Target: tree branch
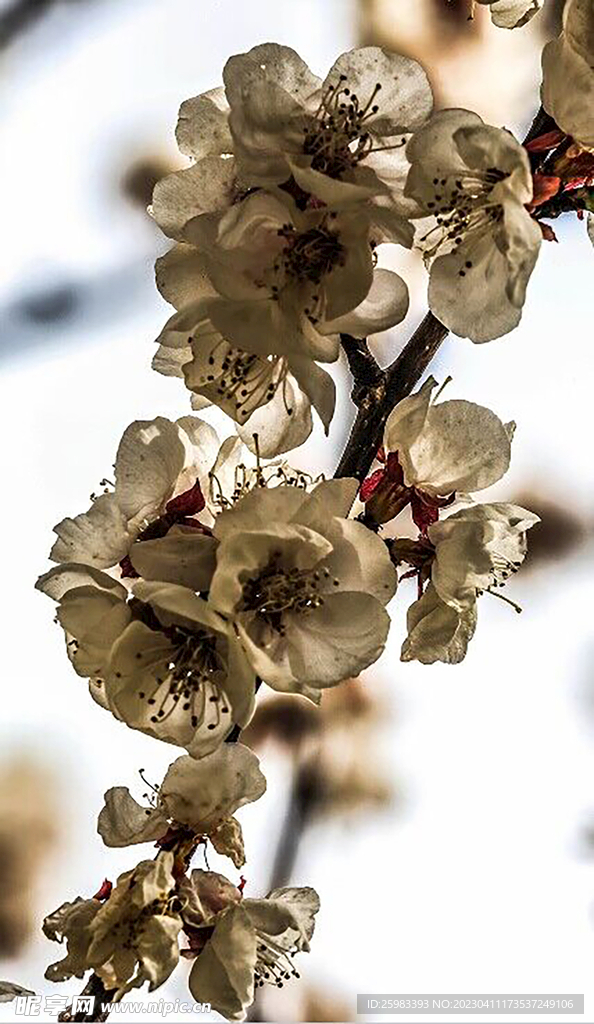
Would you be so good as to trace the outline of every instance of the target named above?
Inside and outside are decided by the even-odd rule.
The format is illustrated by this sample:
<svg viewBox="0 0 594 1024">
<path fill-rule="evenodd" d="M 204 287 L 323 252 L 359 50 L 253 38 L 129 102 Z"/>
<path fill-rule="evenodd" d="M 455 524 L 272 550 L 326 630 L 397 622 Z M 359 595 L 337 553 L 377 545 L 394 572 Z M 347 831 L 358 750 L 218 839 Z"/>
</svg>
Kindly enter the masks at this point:
<svg viewBox="0 0 594 1024">
<path fill-rule="evenodd" d="M 373 384 L 365 389 L 361 379 L 356 376 L 358 369 L 354 371 L 356 393 L 358 398 L 359 410 L 348 440 L 335 473 L 336 477 L 352 476 L 362 481 L 367 474 L 382 442 L 384 424 L 390 412 L 399 401 L 408 396 L 419 380 L 448 334 L 448 329 L 429 311 L 395 361 L 383 372 L 375 365 L 379 375 Z M 354 366 L 349 358 L 352 371 Z"/>
<path fill-rule="evenodd" d="M 58 1015 L 58 1022 L 86 1022 L 90 1024 L 94 1022 L 103 1022 L 107 1020 L 110 1012 L 110 1008 L 114 991 L 106 989 L 101 979 L 93 972 L 82 991 L 81 996 L 92 996 L 94 1000 L 91 1012 L 80 1011 L 73 1014 L 71 1009 L 65 1010 Z"/>
</svg>

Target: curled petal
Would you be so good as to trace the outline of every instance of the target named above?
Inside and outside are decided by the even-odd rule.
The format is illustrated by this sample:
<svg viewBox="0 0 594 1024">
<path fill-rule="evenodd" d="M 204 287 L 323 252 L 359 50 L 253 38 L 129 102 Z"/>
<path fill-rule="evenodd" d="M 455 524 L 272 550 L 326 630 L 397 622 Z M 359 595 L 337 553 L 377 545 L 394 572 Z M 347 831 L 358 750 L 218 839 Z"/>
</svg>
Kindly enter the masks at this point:
<svg viewBox="0 0 594 1024">
<path fill-rule="evenodd" d="M 168 830 L 168 819 L 159 808 L 143 808 L 131 795 L 127 787 L 111 787 L 105 794 L 105 804 L 98 817 L 97 830 L 107 847 L 120 847 L 157 840 Z"/>
<path fill-rule="evenodd" d="M 432 584 L 429 584 L 423 596 L 408 609 L 407 618 L 408 635 L 402 646 L 401 660 L 406 662 L 416 660 L 424 664 L 432 664 L 438 661 L 450 664 L 456 664 L 462 661 L 466 655 L 468 644 L 475 631 L 477 617 L 476 602 L 461 610 L 446 604 L 440 599 Z"/>
<path fill-rule="evenodd" d="M 386 330 L 402 321 L 408 312 L 409 296 L 407 285 L 399 275 L 391 271 L 379 268 L 374 271 L 372 284 L 369 293 L 353 311 L 323 325 L 323 333 L 345 333 L 357 338 L 365 338 L 373 334 Z"/>
</svg>

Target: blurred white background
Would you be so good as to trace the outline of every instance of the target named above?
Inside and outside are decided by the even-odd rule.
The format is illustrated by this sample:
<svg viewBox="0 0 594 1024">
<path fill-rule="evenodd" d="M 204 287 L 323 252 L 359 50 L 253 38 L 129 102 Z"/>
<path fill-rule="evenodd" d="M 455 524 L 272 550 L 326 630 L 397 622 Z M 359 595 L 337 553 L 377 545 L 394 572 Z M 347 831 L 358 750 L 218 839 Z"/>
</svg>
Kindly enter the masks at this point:
<svg viewBox="0 0 594 1024">
<path fill-rule="evenodd" d="M 382 811 L 318 821 L 301 843 L 292 881 L 316 886 L 323 900 L 312 953 L 270 1019 L 303 1019 L 303 992 L 310 986 L 354 1018 L 356 992 L 586 993 L 586 1020 L 594 1007 L 594 859 L 584 836 L 594 821 L 594 702 L 592 633 L 593 414 L 590 309 L 593 256 L 582 223 L 558 224 L 559 245 L 545 244 L 530 287 L 522 325 L 514 334 L 484 347 L 450 338 L 431 370 L 439 380 L 452 373 L 447 397 L 466 396 L 518 421 L 512 473 L 492 492 L 502 501 L 529 494 L 562 506 L 584 534 L 564 557 L 535 560 L 508 590 L 525 609 L 521 618 L 503 603 L 482 598 L 479 627 L 466 662 L 456 668 L 399 664 L 405 607 L 415 597 L 408 583 L 395 601 L 391 645 L 365 683 L 383 702 L 382 724 L 362 758 L 372 772 L 379 757 L 398 788 L 399 800 Z M 167 246 L 144 212 L 121 188 L 126 172 L 140 161 L 176 165 L 173 133 L 179 102 L 218 83 L 226 57 L 269 39 L 290 44 L 321 74 L 341 51 L 357 44 L 367 5 L 344 0 L 73 0 L 57 4 L 1 54 L 0 121 L 2 220 L 0 436 L 3 440 L 1 532 L 3 551 L 3 659 L 0 773 L 20 757 L 41 771 L 38 795 L 55 832 L 30 882 L 35 931 L 0 967 L 0 975 L 49 995 L 42 971 L 61 952 L 36 930 L 43 915 L 68 898 L 95 893 L 102 880 L 130 867 L 138 850 L 107 851 L 94 831 L 105 788 L 122 783 L 142 792 L 138 768 L 157 782 L 178 751 L 126 729 L 92 703 L 83 682 L 69 668 L 50 602 L 33 590 L 35 578 L 47 568 L 52 524 L 85 508 L 89 495 L 110 472 L 119 436 L 131 419 L 183 415 L 189 404 L 183 385 L 151 372 L 152 343 L 169 311 L 152 286 L 152 262 Z M 272 743 L 263 750 L 270 793 L 241 814 L 251 858 L 245 871 L 250 896 L 264 893 L 289 782 L 288 762 Z M 523 59 L 516 34 L 498 33 L 498 75 L 503 73 L 506 45 L 519 67 L 513 119 L 502 112 L 499 121 L 520 131 L 536 109 L 539 35 L 527 34 Z M 300 465 L 331 471 L 352 414 L 344 368 L 336 370 L 345 393 L 327 445 L 317 433 L 299 455 Z M 404 329 L 377 342 L 383 360 L 391 359 L 423 313 L 425 281 L 418 268 L 398 253 L 395 262 L 409 269 L 414 301 Z M 477 73 L 474 108 L 494 118 L 492 92 Z M 185 965 L 156 996 L 186 999 Z M 34 837 L 13 811 L 15 843 L 27 849 Z M 406 22 L 418 0 L 392 0 L 391 15 Z M 464 78 L 464 102 L 472 103 L 472 79 Z M 73 994 L 78 989 L 70 982 L 51 991 Z M 12 1021 L 15 1010 L 4 1005 L 0 1020 Z M 452 1019 L 419 1015 L 418 1022 Z M 480 32 L 497 33 L 485 20 Z"/>
</svg>

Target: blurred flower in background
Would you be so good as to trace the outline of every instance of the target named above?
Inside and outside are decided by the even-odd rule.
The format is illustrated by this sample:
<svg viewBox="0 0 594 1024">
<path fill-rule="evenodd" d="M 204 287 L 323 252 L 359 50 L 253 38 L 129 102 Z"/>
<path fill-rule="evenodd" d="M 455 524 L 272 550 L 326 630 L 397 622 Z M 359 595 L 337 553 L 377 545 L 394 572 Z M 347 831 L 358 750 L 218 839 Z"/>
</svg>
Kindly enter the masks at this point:
<svg viewBox="0 0 594 1024">
<path fill-rule="evenodd" d="M 44 873 L 50 871 L 60 833 L 60 800 L 57 780 L 50 765 L 32 757 L 24 754 L 4 759 L 0 765 L 0 958 L 13 959 L 22 954 L 31 938 L 38 933 L 38 892 L 44 881 Z"/>
</svg>

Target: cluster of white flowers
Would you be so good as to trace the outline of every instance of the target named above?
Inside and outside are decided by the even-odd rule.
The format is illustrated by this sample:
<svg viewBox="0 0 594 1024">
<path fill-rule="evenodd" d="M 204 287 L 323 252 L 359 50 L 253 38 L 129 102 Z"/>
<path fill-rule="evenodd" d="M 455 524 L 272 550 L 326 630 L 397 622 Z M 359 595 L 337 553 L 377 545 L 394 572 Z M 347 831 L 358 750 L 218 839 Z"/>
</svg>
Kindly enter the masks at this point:
<svg viewBox="0 0 594 1024">
<path fill-rule="evenodd" d="M 242 1019 L 258 985 L 293 977 L 292 955 L 308 949 L 320 900 L 311 888 L 277 889 L 262 900 L 244 897 L 242 888 L 218 873 L 189 869 L 192 854 L 207 842 L 239 868 L 247 861 L 237 810 L 262 796 L 267 786 L 256 756 L 236 740 L 253 715 L 259 684 L 321 702 L 323 691 L 357 675 L 376 661 L 386 645 L 398 566 L 418 581 L 401 660 L 459 662 L 475 630 L 478 596 L 501 587 L 522 563 L 534 514 L 509 503 L 476 504 L 472 495 L 496 483 L 509 468 L 513 428 L 484 407 L 462 400 L 434 402 L 434 378 L 386 412 L 376 468 L 361 465 L 359 478 L 325 480 L 295 469 L 278 457 L 300 445 L 312 431 L 312 405 L 328 432 L 335 405 L 335 384 L 323 365 L 339 358 L 341 334 L 359 340 L 400 322 L 408 312 L 408 287 L 397 274 L 377 266 L 385 243 L 419 247 L 429 266 L 429 306 L 446 328 L 480 343 L 515 328 L 545 229 L 541 222 L 561 187 L 561 167 L 590 158 L 591 121 L 577 109 L 592 91 L 592 5 L 586 0 L 568 0 L 563 37 L 545 48 L 543 102 L 556 123 L 529 151 L 503 129 L 489 126 L 470 110 L 436 112 L 427 78 L 418 62 L 372 47 L 341 55 L 322 82 L 291 48 L 267 43 L 228 60 L 223 86 L 182 103 L 176 139 L 192 165 L 165 178 L 155 189 L 151 213 L 175 246 L 157 262 L 157 288 L 176 309 L 159 336 L 154 369 L 184 379 L 195 411 L 214 402 L 232 419 L 235 432 L 221 443 L 211 425 L 193 415 L 131 423 L 116 452 L 114 479 L 83 513 L 59 522 L 50 557 L 55 564 L 36 585 L 55 602 L 70 661 L 97 703 L 124 725 L 186 750 L 139 804 L 123 785 L 107 790 L 97 829 L 109 848 L 155 842 L 158 852 L 91 897 L 63 904 L 43 924 L 47 937 L 66 943 L 66 957 L 49 968 L 46 977 L 56 981 L 94 971 L 113 1001 L 147 981 L 152 990 L 169 976 L 181 954 L 194 960 L 189 982 L 192 993 L 231 1019 Z M 541 5 L 540 0 L 497 0 L 489 5 L 495 24 L 511 28 L 525 23 Z M 417 539 L 381 531 L 409 508 Z M 569 101 L 564 80 L 571 79 L 578 99 Z"/>
<path fill-rule="evenodd" d="M 408 611 L 408 636 L 402 646 L 402 661 L 457 663 L 464 658 L 476 625 L 478 596 L 502 586 L 520 566 L 526 553 L 526 532 L 539 518 L 525 509 L 506 503 L 474 504 L 471 494 L 495 484 L 508 469 L 515 423 L 503 424 L 490 409 L 460 399 L 433 404 L 436 382 L 431 376 L 417 393 L 403 400 L 395 407 L 386 421 L 381 467 L 373 472 L 364 483 L 360 493 L 366 505 L 365 519 L 381 523 L 390 521 L 408 506 L 419 533 L 418 541 L 395 538 L 389 542 L 394 562 L 410 566 L 405 575 L 417 577 L 420 596 Z M 448 508 L 445 519 L 439 521 L 440 513 Z"/>
</svg>

